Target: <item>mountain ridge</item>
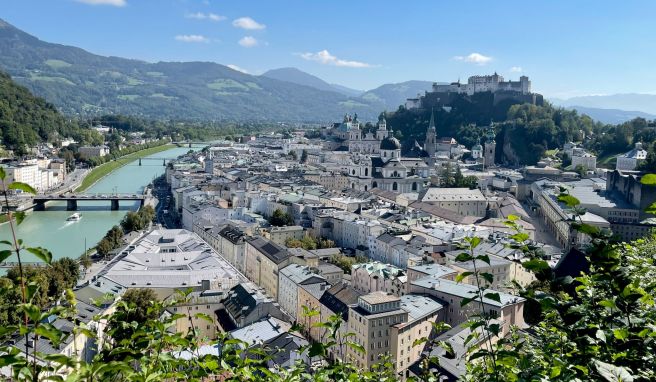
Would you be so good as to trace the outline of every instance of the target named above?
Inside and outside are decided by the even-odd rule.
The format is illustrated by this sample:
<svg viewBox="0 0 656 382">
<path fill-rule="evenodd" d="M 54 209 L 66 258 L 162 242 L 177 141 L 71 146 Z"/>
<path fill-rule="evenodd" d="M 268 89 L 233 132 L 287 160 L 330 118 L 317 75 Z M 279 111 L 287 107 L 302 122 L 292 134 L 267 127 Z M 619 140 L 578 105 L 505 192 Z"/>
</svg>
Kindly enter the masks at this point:
<svg viewBox="0 0 656 382">
<path fill-rule="evenodd" d="M 18 82 L 28 87 L 37 95 L 43 97 L 67 114 L 89 116 L 113 113 L 127 114 L 158 119 L 179 118 L 205 120 L 276 121 L 296 121 L 300 122 L 333 120 L 348 112 L 356 112 L 366 118 L 375 118 L 382 106 L 335 92 L 324 91 L 270 78 L 245 74 L 214 62 L 147 62 L 128 58 L 100 56 L 77 47 L 42 41 L 2 20 L 0 30 L 0 69 L 6 71 Z"/>
</svg>

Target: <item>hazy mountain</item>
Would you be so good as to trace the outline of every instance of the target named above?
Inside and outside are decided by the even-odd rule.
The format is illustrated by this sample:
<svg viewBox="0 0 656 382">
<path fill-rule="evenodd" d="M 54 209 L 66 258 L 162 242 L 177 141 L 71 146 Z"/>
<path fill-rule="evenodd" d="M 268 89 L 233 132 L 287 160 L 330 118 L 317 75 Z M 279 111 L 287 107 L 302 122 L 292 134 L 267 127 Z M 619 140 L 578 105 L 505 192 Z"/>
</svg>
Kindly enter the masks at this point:
<svg viewBox="0 0 656 382">
<path fill-rule="evenodd" d="M 577 106 L 582 107 L 604 109 L 633 110 L 656 115 L 656 95 L 649 94 L 626 93 L 628 94 L 601 95 L 599 96 L 582 96 L 565 99 L 552 99 L 551 101 L 556 105 L 571 107 Z"/>
<path fill-rule="evenodd" d="M 581 106 L 566 106 L 567 109 L 577 110 L 581 114 L 585 114 L 589 116 L 594 120 L 609 124 L 617 124 L 625 122 L 638 117 L 644 118 L 650 120 L 656 119 L 656 115 L 642 112 L 640 111 L 630 111 L 615 109 L 609 109 L 593 108 Z"/>
<path fill-rule="evenodd" d="M 363 93 L 363 91 L 348 88 L 340 85 L 330 84 L 320 78 L 292 67 L 288 67 L 286 68 L 273 69 L 262 74 L 262 76 L 288 82 L 311 87 L 321 90 L 335 92 L 352 97 L 357 97 Z"/>
<path fill-rule="evenodd" d="M 96 55 L 79 48 L 42 41 L 0 20 L 0 68 L 38 95 L 53 103 L 67 114 L 95 115 L 107 113 L 119 113 L 158 118 L 298 121 L 323 121 L 339 119 L 345 112 L 357 112 L 365 119 L 375 119 L 382 107 L 379 103 L 348 97 L 335 91 L 328 91 L 263 76 L 253 76 L 233 70 L 223 65 L 207 62 L 164 62 L 152 63 L 129 59 Z"/>
<path fill-rule="evenodd" d="M 405 104 L 406 99 L 416 97 L 418 93 L 423 95 L 425 91 L 431 90 L 433 82 L 429 81 L 419 81 L 413 80 L 404 82 L 391 84 L 386 84 L 372 90 L 366 91 L 360 98 L 367 102 L 377 102 L 382 104 L 384 108 L 390 111 L 396 110 L 399 105 Z"/>
<path fill-rule="evenodd" d="M 337 84 L 330 84 L 335 90 L 349 96 L 353 97 L 357 97 L 361 96 L 364 92 L 363 90 L 359 90 L 350 88 Z"/>
</svg>

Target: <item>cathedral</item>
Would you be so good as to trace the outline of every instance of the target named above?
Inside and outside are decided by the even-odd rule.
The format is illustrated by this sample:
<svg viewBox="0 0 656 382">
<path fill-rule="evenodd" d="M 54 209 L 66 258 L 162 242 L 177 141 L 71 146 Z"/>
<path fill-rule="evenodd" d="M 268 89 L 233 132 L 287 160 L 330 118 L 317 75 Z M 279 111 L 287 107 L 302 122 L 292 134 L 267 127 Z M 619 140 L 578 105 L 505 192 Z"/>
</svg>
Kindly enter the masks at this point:
<svg viewBox="0 0 656 382">
<path fill-rule="evenodd" d="M 346 142 L 350 153 L 371 154 L 379 154 L 381 142 L 390 134 L 387 130 L 386 121 L 383 115 L 380 116 L 375 134 L 371 132 L 364 134 L 360 127 L 360 123 L 357 114 L 353 116 L 345 115 L 344 119 L 338 130 L 338 137 Z"/>
<path fill-rule="evenodd" d="M 423 149 L 416 141 L 414 146 L 404 158 L 401 153 L 401 143 L 387 130 L 386 121 L 382 115 L 378 122 L 378 128 L 375 135 L 370 133 L 362 137 L 357 120 L 357 116 L 350 120 L 345 119 L 345 123 L 350 123 L 350 132 L 356 132 L 349 136 L 349 150 L 352 156 L 351 163 L 347 170 L 351 187 L 358 190 L 367 191 L 374 188 L 399 193 L 420 192 L 429 186 L 430 168 L 435 151 L 436 137 L 436 131 L 433 117 L 428 127 L 425 147 Z"/>
</svg>

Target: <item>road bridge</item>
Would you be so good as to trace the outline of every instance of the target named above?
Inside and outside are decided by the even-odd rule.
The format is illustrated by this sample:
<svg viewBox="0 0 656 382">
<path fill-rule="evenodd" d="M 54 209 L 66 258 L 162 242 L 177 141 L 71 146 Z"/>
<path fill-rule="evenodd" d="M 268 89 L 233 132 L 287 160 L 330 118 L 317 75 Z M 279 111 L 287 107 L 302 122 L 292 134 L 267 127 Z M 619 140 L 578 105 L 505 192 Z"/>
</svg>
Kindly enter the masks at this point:
<svg viewBox="0 0 656 382">
<path fill-rule="evenodd" d="M 77 210 L 79 201 L 110 201 L 111 205 L 111 210 L 119 210 L 119 201 L 139 201 L 141 206 L 143 206 L 145 201 L 145 196 L 136 194 L 81 194 L 65 193 L 67 194 L 53 195 L 37 195 L 33 197 L 35 211 L 45 210 L 45 204 L 50 201 L 67 201 L 67 211 L 73 211 Z"/>
</svg>

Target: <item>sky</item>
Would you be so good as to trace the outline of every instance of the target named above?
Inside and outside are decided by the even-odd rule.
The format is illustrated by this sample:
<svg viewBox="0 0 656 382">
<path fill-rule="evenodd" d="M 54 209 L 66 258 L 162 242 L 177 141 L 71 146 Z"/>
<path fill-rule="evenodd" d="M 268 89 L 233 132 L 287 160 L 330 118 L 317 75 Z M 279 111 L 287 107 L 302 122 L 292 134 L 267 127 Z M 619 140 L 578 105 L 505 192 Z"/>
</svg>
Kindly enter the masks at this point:
<svg viewBox="0 0 656 382">
<path fill-rule="evenodd" d="M 76 46 L 97 54 L 117 56 L 148 61 L 212 61 L 257 75 L 274 68 L 295 67 L 330 82 L 356 89 L 368 90 L 384 84 L 413 80 L 452 82 L 473 75 L 498 73 L 511 80 L 527 74 L 532 82 L 533 90 L 549 97 L 566 98 L 583 95 L 625 93 L 656 93 L 656 1 L 646 0 L 609 1 L 605 0 L 498 1 L 482 0 L 233 0 L 0 0 L 0 18 L 45 41 Z"/>
</svg>

